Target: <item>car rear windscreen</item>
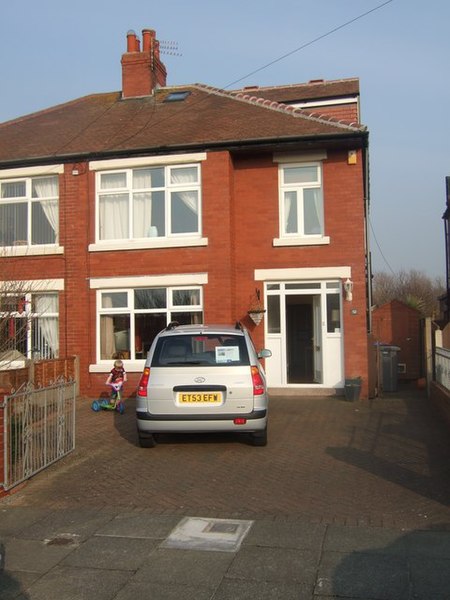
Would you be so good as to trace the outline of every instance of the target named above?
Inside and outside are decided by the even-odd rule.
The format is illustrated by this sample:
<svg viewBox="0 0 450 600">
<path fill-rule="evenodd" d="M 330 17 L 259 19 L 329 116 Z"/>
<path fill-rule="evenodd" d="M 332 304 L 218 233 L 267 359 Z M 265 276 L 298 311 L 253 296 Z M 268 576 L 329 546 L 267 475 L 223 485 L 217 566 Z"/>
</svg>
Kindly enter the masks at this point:
<svg viewBox="0 0 450 600">
<path fill-rule="evenodd" d="M 244 336 L 229 334 L 213 334 L 198 334 L 163 336 L 158 341 L 152 361 L 151 367 L 172 366 L 191 366 L 195 365 L 214 366 L 245 366 L 250 364 L 248 352 Z"/>
</svg>

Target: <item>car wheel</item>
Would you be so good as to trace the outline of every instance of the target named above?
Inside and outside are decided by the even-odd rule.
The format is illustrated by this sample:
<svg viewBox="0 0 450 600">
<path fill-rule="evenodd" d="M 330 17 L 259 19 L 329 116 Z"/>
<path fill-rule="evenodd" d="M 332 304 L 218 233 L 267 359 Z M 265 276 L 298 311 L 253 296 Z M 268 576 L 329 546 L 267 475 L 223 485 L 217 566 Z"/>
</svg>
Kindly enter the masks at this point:
<svg viewBox="0 0 450 600">
<path fill-rule="evenodd" d="M 253 446 L 266 446 L 267 444 L 267 426 L 265 429 L 260 431 L 254 432 L 251 435 L 251 441 Z"/>
<path fill-rule="evenodd" d="M 139 443 L 140 447 L 145 448 L 152 448 L 156 446 L 156 440 L 153 434 L 142 434 L 138 431 Z"/>
</svg>

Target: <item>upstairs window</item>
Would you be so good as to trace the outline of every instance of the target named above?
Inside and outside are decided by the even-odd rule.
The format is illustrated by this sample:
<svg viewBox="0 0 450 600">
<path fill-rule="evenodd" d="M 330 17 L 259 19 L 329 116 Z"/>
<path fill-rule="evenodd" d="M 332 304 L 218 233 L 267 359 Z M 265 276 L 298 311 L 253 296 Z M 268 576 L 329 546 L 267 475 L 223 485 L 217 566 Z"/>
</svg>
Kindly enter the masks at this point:
<svg viewBox="0 0 450 600">
<path fill-rule="evenodd" d="M 196 164 L 177 166 L 161 166 L 115 171 L 101 172 L 97 174 L 98 228 L 97 237 L 99 241 L 113 240 L 182 237 L 201 236 L 200 166 Z"/>
<path fill-rule="evenodd" d="M 324 230 L 322 180 L 322 174 L 321 163 L 304 163 L 300 164 L 292 164 L 280 166 L 280 194 L 281 236 L 287 238 L 292 237 L 323 236 Z"/>
<path fill-rule="evenodd" d="M 58 243 L 59 225 L 59 218 L 58 203 L 59 195 L 58 176 L 45 176 L 41 177 L 5 180 L 0 181 L 0 246 L 6 247 L 17 246 L 38 246 Z"/>
</svg>

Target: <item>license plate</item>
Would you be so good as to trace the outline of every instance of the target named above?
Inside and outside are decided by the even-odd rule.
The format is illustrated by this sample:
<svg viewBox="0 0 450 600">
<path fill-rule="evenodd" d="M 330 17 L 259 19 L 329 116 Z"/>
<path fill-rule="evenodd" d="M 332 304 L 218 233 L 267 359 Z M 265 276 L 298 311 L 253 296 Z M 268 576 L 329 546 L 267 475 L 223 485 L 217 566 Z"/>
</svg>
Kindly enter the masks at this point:
<svg viewBox="0 0 450 600">
<path fill-rule="evenodd" d="M 186 392 L 178 392 L 178 402 L 181 404 L 205 404 L 214 403 L 214 404 L 222 402 L 222 392 Z"/>
</svg>

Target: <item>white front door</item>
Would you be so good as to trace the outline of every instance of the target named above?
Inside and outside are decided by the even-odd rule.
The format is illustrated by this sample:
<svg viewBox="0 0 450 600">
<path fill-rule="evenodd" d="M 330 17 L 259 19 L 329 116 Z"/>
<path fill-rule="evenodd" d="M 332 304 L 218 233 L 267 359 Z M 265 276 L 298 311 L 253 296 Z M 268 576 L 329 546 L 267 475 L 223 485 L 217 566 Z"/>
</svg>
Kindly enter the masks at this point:
<svg viewBox="0 0 450 600">
<path fill-rule="evenodd" d="M 340 301 L 341 295 L 340 282 L 293 282 L 267 283 L 265 288 L 267 313 L 265 337 L 266 341 L 265 346 L 272 351 L 272 357 L 266 361 L 266 370 L 269 387 L 309 387 L 313 386 L 334 387 L 341 385 L 343 360 L 342 349 L 342 333 L 340 311 Z"/>
</svg>

